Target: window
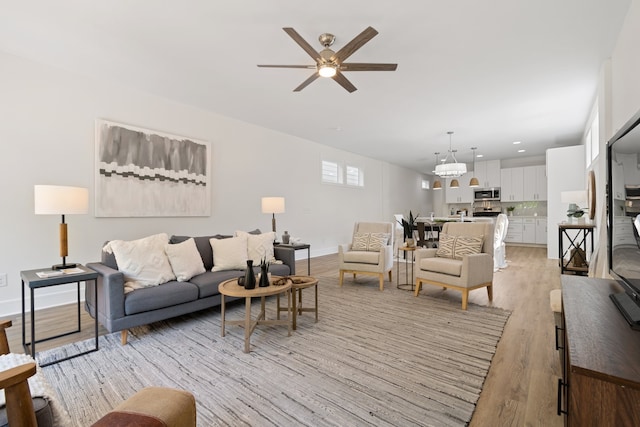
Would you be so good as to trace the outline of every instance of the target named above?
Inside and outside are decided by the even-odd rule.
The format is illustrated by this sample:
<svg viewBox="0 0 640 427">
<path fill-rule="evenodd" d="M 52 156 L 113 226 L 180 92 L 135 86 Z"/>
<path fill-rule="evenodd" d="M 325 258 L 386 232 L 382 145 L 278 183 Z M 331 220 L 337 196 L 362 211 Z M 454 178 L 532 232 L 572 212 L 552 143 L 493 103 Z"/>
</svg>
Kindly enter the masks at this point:
<svg viewBox="0 0 640 427">
<path fill-rule="evenodd" d="M 585 147 L 585 155 L 586 167 L 589 168 L 593 161 L 598 157 L 599 153 L 599 115 L 596 109 L 592 122 L 587 129 L 584 141 Z"/>
<path fill-rule="evenodd" d="M 363 179 L 363 173 L 358 167 L 346 165 L 346 184 L 353 186 L 360 186 L 358 187 L 364 186 Z"/>
<path fill-rule="evenodd" d="M 423 190 L 427 190 L 430 189 L 430 184 L 429 180 L 422 179 L 421 186 L 421 187 Z"/>
<path fill-rule="evenodd" d="M 322 182 L 327 183 L 338 184 L 342 183 L 342 173 L 340 166 L 335 162 L 328 161 L 322 160 Z"/>
</svg>

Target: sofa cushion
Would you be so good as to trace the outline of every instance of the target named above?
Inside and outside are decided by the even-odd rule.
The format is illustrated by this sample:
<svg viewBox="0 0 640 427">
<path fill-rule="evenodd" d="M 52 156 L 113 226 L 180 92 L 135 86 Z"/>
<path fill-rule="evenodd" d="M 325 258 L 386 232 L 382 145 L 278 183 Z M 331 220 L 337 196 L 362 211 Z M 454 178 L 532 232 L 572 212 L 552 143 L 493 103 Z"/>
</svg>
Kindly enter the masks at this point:
<svg viewBox="0 0 640 427">
<path fill-rule="evenodd" d="M 129 292 L 134 289 L 158 285 L 176 279 L 164 249 L 169 240 L 168 236 L 165 232 L 140 239 L 131 241 L 115 240 L 109 242 L 103 249 L 107 252 L 113 252 L 119 269 L 124 275 L 125 281 L 125 292 Z"/>
<path fill-rule="evenodd" d="M 171 281 L 155 287 L 137 289 L 127 294 L 125 298 L 125 315 L 131 315 L 169 307 L 198 299 L 199 292 L 197 286 L 189 282 L 183 282 Z"/>
<path fill-rule="evenodd" d="M 219 271 L 213 272 L 209 271 L 191 278 L 189 282 L 196 286 L 199 292 L 199 298 L 204 298 L 219 294 L 218 288 L 219 284 L 226 280 L 237 278 L 245 275 L 244 270 L 225 270 L 223 271 Z"/>
<path fill-rule="evenodd" d="M 436 257 L 444 257 L 449 258 L 462 259 L 464 255 L 477 254 L 481 252 L 483 240 L 483 237 L 469 236 L 460 236 L 445 234 L 440 234 L 439 239 L 439 247 L 436 253 Z"/>
<path fill-rule="evenodd" d="M 205 268 L 208 272 L 213 266 L 214 262 L 212 248 L 210 243 L 210 239 L 214 238 L 219 239 L 223 239 L 232 237 L 234 236 L 217 234 L 216 235 L 206 236 L 194 237 L 194 241 L 202 259 Z M 174 244 L 183 242 L 192 237 L 187 236 L 179 236 L 173 235 L 170 240 L 170 243 Z"/>
<path fill-rule="evenodd" d="M 245 269 L 247 265 L 247 236 L 245 235 L 226 239 L 210 239 L 210 244 L 212 248 L 214 260 L 214 264 L 211 271 L 216 271 L 238 269 Z"/>
<path fill-rule="evenodd" d="M 462 261 L 456 259 L 440 257 L 434 257 L 432 258 L 426 258 L 420 259 L 418 264 L 418 268 L 423 271 L 428 271 L 450 275 L 460 277 L 462 270 Z"/>
<path fill-rule="evenodd" d="M 380 253 L 371 251 L 355 251 L 351 250 L 353 251 L 348 251 L 343 254 L 344 262 L 353 263 L 378 264 L 380 257 Z"/>
<path fill-rule="evenodd" d="M 190 279 L 194 276 L 206 272 L 204 265 L 197 248 L 194 239 L 190 238 L 181 243 L 165 245 L 165 251 L 168 257 L 172 269 L 178 281 L 186 281 Z"/>
<path fill-rule="evenodd" d="M 259 234 L 252 232 L 236 231 L 236 236 L 247 236 L 247 258 L 253 260 L 255 266 L 259 264 L 263 258 L 270 262 L 274 262 L 275 260 L 273 243 L 276 239 L 276 232 L 270 232 Z"/>
</svg>

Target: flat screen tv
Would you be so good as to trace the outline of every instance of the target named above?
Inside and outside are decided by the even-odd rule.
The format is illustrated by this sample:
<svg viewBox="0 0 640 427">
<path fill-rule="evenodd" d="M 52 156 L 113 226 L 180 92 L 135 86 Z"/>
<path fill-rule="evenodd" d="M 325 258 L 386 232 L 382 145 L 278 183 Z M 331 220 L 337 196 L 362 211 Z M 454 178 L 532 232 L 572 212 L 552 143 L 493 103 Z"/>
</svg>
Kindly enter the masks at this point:
<svg viewBox="0 0 640 427">
<path fill-rule="evenodd" d="M 622 286 L 625 292 L 612 294 L 611 298 L 632 328 L 640 330 L 640 168 L 640 111 L 612 137 L 607 146 L 608 222 L 608 257 L 610 272 Z"/>
</svg>

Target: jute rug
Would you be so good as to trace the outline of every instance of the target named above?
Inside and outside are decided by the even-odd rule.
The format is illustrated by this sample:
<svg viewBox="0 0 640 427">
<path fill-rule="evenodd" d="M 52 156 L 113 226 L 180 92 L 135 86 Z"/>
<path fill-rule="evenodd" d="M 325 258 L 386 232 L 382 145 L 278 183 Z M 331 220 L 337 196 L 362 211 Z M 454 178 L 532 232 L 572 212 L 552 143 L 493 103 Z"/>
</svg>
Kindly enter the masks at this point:
<svg viewBox="0 0 640 427">
<path fill-rule="evenodd" d="M 227 337 L 220 337 L 220 312 L 217 308 L 134 329 L 126 346 L 120 345 L 118 333 L 100 337 L 100 351 L 44 368 L 44 373 L 60 396 L 61 403 L 78 426 L 87 426 L 141 388 L 152 385 L 180 388 L 191 391 L 197 399 L 198 426 L 464 426 L 470 421 L 498 342 L 510 313 L 503 310 L 469 304 L 468 311 L 461 311 L 458 303 L 413 294 L 389 284 L 380 293 L 377 279 L 364 278 L 355 283 L 348 279 L 340 289 L 335 278 L 324 277 L 320 279 L 320 320 L 316 324 L 312 313 L 304 313 L 298 320 L 298 329 L 289 337 L 284 326 L 257 327 L 251 339 L 251 354 L 243 353 L 243 327 L 227 326 Z M 42 362 L 93 345 L 88 341 L 42 352 L 38 358 Z M 228 319 L 244 317 L 243 303 L 229 306 Z M 267 317 L 275 317 L 275 300 L 267 300 Z M 312 305 L 313 290 L 304 290 L 304 306 Z M 252 313 L 259 309 L 257 300 Z"/>
</svg>

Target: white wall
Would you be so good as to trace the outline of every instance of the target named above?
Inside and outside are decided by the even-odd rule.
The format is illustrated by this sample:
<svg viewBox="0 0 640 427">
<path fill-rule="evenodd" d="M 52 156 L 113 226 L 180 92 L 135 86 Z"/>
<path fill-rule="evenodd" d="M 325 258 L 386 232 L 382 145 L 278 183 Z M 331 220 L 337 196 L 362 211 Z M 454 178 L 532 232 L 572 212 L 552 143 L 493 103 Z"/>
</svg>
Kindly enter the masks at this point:
<svg viewBox="0 0 640 427">
<path fill-rule="evenodd" d="M 430 202 L 416 186 L 422 176 L 416 172 L 204 111 L 105 81 L 101 81 L 42 65 L 0 52 L 0 183 L 1 210 L 0 274 L 8 273 L 8 286 L 0 288 L 0 317 L 20 311 L 20 271 L 45 267 L 60 262 L 58 251 L 58 216 L 35 216 L 33 212 L 33 184 L 88 186 L 93 197 L 94 173 L 94 121 L 99 118 L 208 141 L 212 143 L 212 216 L 202 218 L 95 218 L 91 201 L 89 215 L 68 216 L 69 232 L 69 262 L 85 263 L 98 260 L 102 243 L 109 239 L 133 239 L 154 233 L 198 235 L 233 232 L 237 229 L 271 229 L 271 216 L 260 213 L 260 197 L 265 196 L 285 196 L 287 212 L 277 215 L 278 233 L 286 231 L 312 245 L 312 256 L 337 252 L 337 244 L 349 241 L 354 220 L 390 220 L 393 213 L 410 209 L 430 210 Z M 320 179 L 320 161 L 325 158 L 347 161 L 362 168 L 365 174 L 365 187 L 361 189 L 321 184 Z M 74 301 L 72 287 L 38 290 L 36 308 Z"/>
</svg>

